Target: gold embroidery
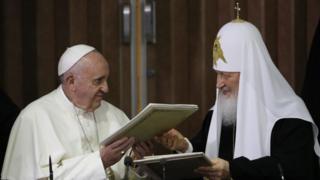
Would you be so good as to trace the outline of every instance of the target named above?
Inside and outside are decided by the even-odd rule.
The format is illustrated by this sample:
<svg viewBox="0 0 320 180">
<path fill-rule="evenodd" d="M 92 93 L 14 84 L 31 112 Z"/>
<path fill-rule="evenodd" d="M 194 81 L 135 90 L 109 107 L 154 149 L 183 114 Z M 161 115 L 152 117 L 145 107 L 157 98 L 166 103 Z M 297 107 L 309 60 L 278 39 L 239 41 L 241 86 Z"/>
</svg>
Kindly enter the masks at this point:
<svg viewBox="0 0 320 180">
<path fill-rule="evenodd" d="M 61 160 L 57 163 L 58 167 L 63 166 L 62 160 Z"/>
<path fill-rule="evenodd" d="M 113 171 L 111 167 L 108 167 L 106 170 L 108 179 L 111 180 L 115 180 L 115 176 Z"/>
<path fill-rule="evenodd" d="M 220 40 L 220 36 L 218 36 L 215 40 L 213 46 L 213 64 L 216 65 L 217 65 L 217 62 L 220 58 L 223 62 L 227 63 L 227 61 L 226 61 L 222 50 L 221 47 L 219 40 Z"/>
</svg>

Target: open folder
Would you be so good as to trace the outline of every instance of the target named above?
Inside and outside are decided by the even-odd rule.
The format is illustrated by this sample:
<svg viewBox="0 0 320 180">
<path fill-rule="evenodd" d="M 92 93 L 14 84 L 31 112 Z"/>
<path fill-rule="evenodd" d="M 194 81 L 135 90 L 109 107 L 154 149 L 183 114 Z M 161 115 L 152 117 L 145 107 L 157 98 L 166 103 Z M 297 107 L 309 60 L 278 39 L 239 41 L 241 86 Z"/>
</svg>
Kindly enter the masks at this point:
<svg viewBox="0 0 320 180">
<path fill-rule="evenodd" d="M 156 179 L 163 179 L 164 176 L 166 180 L 173 180 L 188 179 L 200 177 L 202 176 L 199 174 L 194 172 L 195 169 L 201 166 L 208 166 L 212 165 L 210 160 L 204 153 L 200 152 L 196 152 L 194 153 L 189 153 L 175 154 L 163 155 L 149 156 L 139 160 L 134 160 L 134 164 L 137 165 L 150 174 Z"/>
<path fill-rule="evenodd" d="M 124 126 L 103 141 L 102 140 L 101 145 L 107 145 L 123 137 L 134 137 L 138 140 L 142 141 L 147 140 L 153 137 L 158 134 L 169 130 L 175 127 L 179 124 L 185 120 L 198 109 L 198 105 L 188 104 L 166 104 L 150 103 L 139 113 L 130 121 Z"/>
</svg>

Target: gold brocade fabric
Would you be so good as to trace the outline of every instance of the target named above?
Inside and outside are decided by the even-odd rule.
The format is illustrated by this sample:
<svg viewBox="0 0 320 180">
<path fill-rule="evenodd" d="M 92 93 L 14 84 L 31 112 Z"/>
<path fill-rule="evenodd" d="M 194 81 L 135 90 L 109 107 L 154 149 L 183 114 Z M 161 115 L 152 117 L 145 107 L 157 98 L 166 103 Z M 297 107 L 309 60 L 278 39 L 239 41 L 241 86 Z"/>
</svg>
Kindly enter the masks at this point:
<svg viewBox="0 0 320 180">
<path fill-rule="evenodd" d="M 111 180 L 115 180 L 115 176 L 113 171 L 109 166 L 106 170 L 108 179 Z"/>
</svg>

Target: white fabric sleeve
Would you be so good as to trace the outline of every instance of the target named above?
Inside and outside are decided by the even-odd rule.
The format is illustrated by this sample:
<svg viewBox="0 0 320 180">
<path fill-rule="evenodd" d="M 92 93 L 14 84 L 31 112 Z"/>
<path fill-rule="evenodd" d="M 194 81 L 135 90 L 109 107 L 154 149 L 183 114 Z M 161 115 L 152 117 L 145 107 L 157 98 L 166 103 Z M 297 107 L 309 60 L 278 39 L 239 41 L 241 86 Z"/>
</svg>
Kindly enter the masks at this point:
<svg viewBox="0 0 320 180">
<path fill-rule="evenodd" d="M 185 140 L 186 140 L 188 144 L 188 148 L 185 153 L 189 153 L 193 152 L 193 147 L 191 143 L 188 138 L 185 138 Z"/>
<path fill-rule="evenodd" d="M 189 153 L 193 152 L 193 147 L 191 143 L 188 138 L 184 137 L 186 138 L 184 138 L 188 144 L 188 147 L 186 151 L 185 152 L 177 151 L 179 153 Z"/>
<path fill-rule="evenodd" d="M 101 152 L 97 151 L 96 152 L 79 156 L 61 161 L 56 164 L 53 164 L 53 173 L 54 179 L 58 180 L 61 179 L 95 179 L 99 180 L 102 179 L 106 179 L 106 175 L 105 170 L 100 157 L 100 153 Z"/>
</svg>

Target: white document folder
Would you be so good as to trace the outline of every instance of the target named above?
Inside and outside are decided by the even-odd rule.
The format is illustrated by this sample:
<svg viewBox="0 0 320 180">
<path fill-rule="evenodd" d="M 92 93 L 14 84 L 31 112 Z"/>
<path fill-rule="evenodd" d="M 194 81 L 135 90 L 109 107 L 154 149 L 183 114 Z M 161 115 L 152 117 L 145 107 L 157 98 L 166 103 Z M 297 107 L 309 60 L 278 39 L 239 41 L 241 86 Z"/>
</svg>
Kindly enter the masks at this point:
<svg viewBox="0 0 320 180">
<path fill-rule="evenodd" d="M 159 134 L 167 131 L 175 127 L 185 120 L 196 111 L 198 110 L 198 106 L 191 104 L 166 104 L 150 103 L 139 113 L 130 121 L 124 126 L 103 141 L 102 140 L 101 145 L 106 145 L 110 144 L 116 140 L 120 139 L 123 137 L 134 137 L 138 140 L 143 141 L 147 140 Z"/>
</svg>

